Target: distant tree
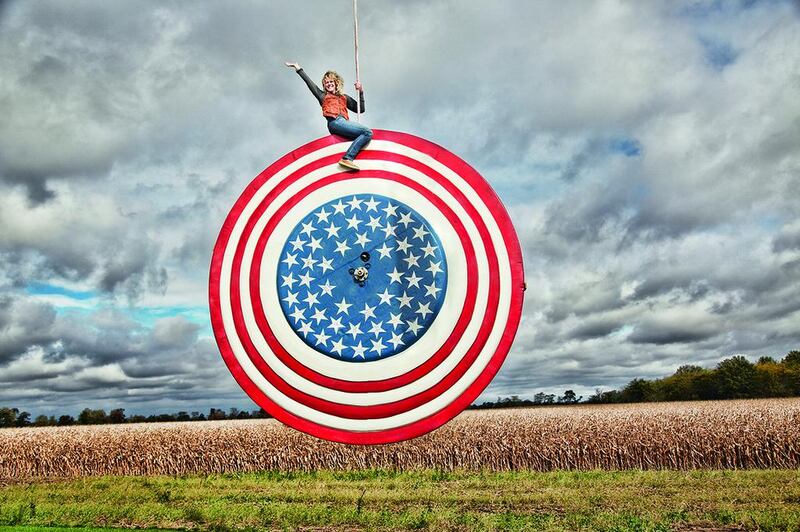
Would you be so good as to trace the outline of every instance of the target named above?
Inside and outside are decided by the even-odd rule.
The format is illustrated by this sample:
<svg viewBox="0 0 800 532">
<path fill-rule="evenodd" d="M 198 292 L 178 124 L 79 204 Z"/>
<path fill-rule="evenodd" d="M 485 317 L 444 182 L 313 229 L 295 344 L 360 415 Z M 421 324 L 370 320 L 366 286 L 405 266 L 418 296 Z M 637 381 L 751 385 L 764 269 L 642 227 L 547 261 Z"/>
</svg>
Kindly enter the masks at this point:
<svg viewBox="0 0 800 532">
<path fill-rule="evenodd" d="M 117 424 L 126 423 L 125 409 L 119 408 L 111 410 L 108 416 L 108 420 L 110 423 Z"/>
<path fill-rule="evenodd" d="M 188 413 L 184 411 L 180 411 L 176 416 L 176 421 L 182 422 L 191 421 L 191 418 Z"/>
<path fill-rule="evenodd" d="M 75 420 L 72 416 L 68 415 L 62 415 L 58 418 L 57 425 L 60 426 L 68 426 L 73 425 L 75 424 Z"/>
<path fill-rule="evenodd" d="M 756 365 L 771 364 L 777 364 L 777 362 L 773 357 L 769 356 L 761 356 L 756 363 Z"/>
<path fill-rule="evenodd" d="M 251 416 L 254 418 L 258 419 L 262 419 L 271 418 L 272 416 L 262 408 L 260 408 L 257 410 L 252 411 Z"/>
<path fill-rule="evenodd" d="M 30 423 L 31 414 L 26 411 L 21 411 L 17 416 L 15 423 L 17 427 L 23 427 L 31 424 Z"/>
<path fill-rule="evenodd" d="M 224 410 L 213 408 L 211 408 L 209 412 L 208 419 L 209 420 L 222 420 L 226 419 L 226 415 L 224 411 Z"/>
<path fill-rule="evenodd" d="M 93 410 L 93 409 L 86 408 L 81 411 L 78 417 L 78 423 L 82 425 L 94 425 L 108 423 L 108 418 L 104 409 L 99 409 Z"/>
<path fill-rule="evenodd" d="M 33 423 L 34 426 L 40 426 L 38 427 L 48 426 L 55 423 L 55 420 L 51 418 L 47 418 L 49 417 L 45 415 L 38 415 L 35 419 Z M 51 419 L 52 419 L 53 423 L 51 423 Z"/>
<path fill-rule="evenodd" d="M 563 396 L 559 397 L 559 402 L 565 404 L 574 404 L 580 401 L 584 397 L 582 396 L 578 398 L 573 390 L 566 390 Z"/>
<path fill-rule="evenodd" d="M 635 378 L 627 385 L 626 385 L 620 393 L 620 398 L 621 402 L 649 402 L 655 400 L 655 389 L 652 382 L 639 378 Z"/>
<path fill-rule="evenodd" d="M 785 356 L 781 363 L 788 367 L 793 367 L 800 368 L 800 351 L 792 350 Z"/>
<path fill-rule="evenodd" d="M 16 408 L 0 407 L 0 427 L 14 427 L 16 424 L 17 415 L 19 414 L 19 410 Z"/>
<path fill-rule="evenodd" d="M 721 398 L 747 398 L 755 396 L 754 392 L 756 377 L 756 370 L 753 364 L 743 357 L 739 355 L 722 361 L 718 365 L 715 372 L 715 378 L 719 392 Z"/>
</svg>

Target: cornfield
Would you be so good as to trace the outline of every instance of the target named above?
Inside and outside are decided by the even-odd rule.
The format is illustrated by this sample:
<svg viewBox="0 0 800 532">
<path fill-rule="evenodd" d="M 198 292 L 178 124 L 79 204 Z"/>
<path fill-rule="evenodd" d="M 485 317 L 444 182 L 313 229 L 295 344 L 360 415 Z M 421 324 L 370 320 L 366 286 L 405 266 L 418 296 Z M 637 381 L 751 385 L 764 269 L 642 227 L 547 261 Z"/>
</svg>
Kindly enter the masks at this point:
<svg viewBox="0 0 800 532">
<path fill-rule="evenodd" d="M 378 469 L 399 471 L 424 469 L 481 471 L 564 470 L 800 468 L 800 399 L 761 400 L 625 405 L 587 405 L 465 412 L 439 430 L 414 440 L 383 446 L 358 446 L 330 443 L 296 432 L 273 420 L 256 420 L 7 429 L 0 429 L 0 481 L 46 478 L 64 478 L 97 475 L 139 475 L 273 471 L 351 470 Z"/>
</svg>

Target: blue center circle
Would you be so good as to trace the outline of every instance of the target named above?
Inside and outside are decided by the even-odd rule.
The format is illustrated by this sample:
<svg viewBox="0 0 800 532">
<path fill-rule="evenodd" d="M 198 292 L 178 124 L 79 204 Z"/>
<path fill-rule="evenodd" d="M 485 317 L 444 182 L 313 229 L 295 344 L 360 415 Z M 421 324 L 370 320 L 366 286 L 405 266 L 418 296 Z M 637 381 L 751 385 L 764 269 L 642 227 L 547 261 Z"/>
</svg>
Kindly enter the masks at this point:
<svg viewBox="0 0 800 532">
<path fill-rule="evenodd" d="M 358 194 L 339 198 L 324 204 L 308 213 L 291 232 L 282 250 L 278 265 L 277 288 L 283 314 L 295 333 L 308 345 L 320 353 L 339 360 L 361 362 L 383 359 L 401 352 L 415 343 L 428 329 L 437 317 L 445 297 L 447 282 L 447 263 L 440 240 L 426 220 L 416 211 L 398 200 L 378 195 Z"/>
</svg>

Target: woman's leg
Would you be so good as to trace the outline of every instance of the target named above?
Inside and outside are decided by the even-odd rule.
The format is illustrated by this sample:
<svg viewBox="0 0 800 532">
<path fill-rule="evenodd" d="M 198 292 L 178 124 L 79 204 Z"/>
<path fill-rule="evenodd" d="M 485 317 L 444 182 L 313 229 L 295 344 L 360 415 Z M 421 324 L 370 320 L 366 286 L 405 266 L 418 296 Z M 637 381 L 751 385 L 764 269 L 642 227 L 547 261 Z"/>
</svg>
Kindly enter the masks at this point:
<svg viewBox="0 0 800 532">
<path fill-rule="evenodd" d="M 373 132 L 370 128 L 358 123 L 349 121 L 340 116 L 328 123 L 328 129 L 333 134 L 354 140 L 343 157 L 343 159 L 352 161 L 366 144 L 372 139 Z"/>
</svg>

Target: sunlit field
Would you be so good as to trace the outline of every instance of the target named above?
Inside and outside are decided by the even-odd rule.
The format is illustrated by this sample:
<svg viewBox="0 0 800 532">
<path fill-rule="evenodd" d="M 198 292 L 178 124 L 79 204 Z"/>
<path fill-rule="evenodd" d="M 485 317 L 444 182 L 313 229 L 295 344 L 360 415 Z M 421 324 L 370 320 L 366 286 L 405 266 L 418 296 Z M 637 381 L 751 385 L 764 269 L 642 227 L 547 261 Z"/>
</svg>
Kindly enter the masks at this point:
<svg viewBox="0 0 800 532">
<path fill-rule="evenodd" d="M 413 440 L 382 446 L 359 446 L 331 443 L 294 431 L 273 420 L 255 420 L 6 429 L 0 430 L 0 479 L 7 481 L 46 478 L 70 478 L 103 475 L 169 475 L 271 471 L 286 472 L 382 470 L 389 471 L 514 471 L 667 469 L 678 470 L 709 469 L 796 469 L 800 464 L 800 399 L 777 399 L 712 402 L 663 403 L 629 405 L 565 406 L 508 410 L 467 411 L 437 431 Z"/>
</svg>

